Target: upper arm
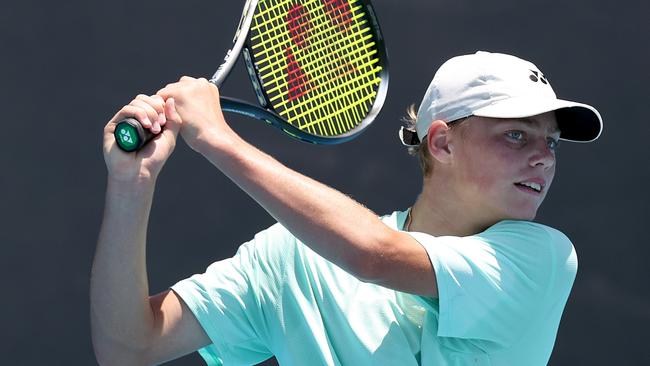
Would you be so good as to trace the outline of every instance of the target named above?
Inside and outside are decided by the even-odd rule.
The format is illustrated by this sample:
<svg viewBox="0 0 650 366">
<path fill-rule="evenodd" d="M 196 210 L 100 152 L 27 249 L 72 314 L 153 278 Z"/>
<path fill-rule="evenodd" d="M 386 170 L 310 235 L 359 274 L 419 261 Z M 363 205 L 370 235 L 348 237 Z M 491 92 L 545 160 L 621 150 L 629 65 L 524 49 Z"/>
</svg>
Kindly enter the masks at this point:
<svg viewBox="0 0 650 366">
<path fill-rule="evenodd" d="M 389 229 L 385 238 L 377 246 L 374 253 L 370 254 L 372 260 L 368 261 L 369 265 L 367 276 L 363 280 L 402 292 L 437 298 L 438 294 L 436 275 L 433 267 L 425 248 L 410 235 L 404 232 Z"/>
<path fill-rule="evenodd" d="M 146 364 L 158 364 L 171 359 L 177 358 L 209 345 L 211 341 L 191 311 L 179 296 L 173 290 L 167 290 L 149 298 L 150 304 L 154 318 L 154 327 L 150 346 L 146 356 L 147 361 Z"/>
</svg>

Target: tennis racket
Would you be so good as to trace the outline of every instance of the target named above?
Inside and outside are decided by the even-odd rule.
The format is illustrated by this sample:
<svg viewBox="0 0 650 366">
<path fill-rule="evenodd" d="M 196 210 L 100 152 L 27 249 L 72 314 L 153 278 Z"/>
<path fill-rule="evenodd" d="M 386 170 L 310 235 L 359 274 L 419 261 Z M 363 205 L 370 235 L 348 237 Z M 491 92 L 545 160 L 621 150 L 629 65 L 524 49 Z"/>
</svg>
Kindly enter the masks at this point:
<svg viewBox="0 0 650 366">
<path fill-rule="evenodd" d="M 210 81 L 220 88 L 241 54 L 257 98 L 258 105 L 241 100 L 222 96 L 220 102 L 223 111 L 245 115 L 266 122 L 293 138 L 314 144 L 337 144 L 351 140 L 365 130 L 377 116 L 385 100 L 388 84 L 388 65 L 384 42 L 374 10 L 369 0 L 247 0 L 231 48 Z M 116 142 L 121 149 L 128 152 L 138 150 L 155 136 L 135 119 L 129 118 L 119 122 L 115 130 Z"/>
</svg>

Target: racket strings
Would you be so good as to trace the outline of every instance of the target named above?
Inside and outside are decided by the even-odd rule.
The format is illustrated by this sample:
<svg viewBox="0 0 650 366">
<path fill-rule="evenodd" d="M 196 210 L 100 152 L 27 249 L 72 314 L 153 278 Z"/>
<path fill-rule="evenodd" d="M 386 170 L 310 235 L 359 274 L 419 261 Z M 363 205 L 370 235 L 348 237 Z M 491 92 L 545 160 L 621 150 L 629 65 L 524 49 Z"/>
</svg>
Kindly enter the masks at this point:
<svg viewBox="0 0 650 366">
<path fill-rule="evenodd" d="M 283 45 L 281 43 L 277 43 L 277 45 L 273 47 L 264 49 L 262 52 L 254 54 L 258 58 L 260 63 L 266 63 L 266 66 L 259 69 L 260 74 L 272 69 L 279 71 L 282 70 L 277 67 L 285 60 L 281 57 L 277 57 Z M 330 42 L 341 42 L 345 39 L 335 34 L 328 33 L 327 37 L 322 37 L 316 42 L 312 46 L 313 49 L 321 49 Z M 318 55 L 313 51 L 311 55 L 303 55 L 306 53 L 303 49 L 299 49 L 295 54 L 296 58 L 303 56 L 312 60 L 308 66 L 313 63 L 318 62 L 322 62 L 318 59 Z M 372 34 L 363 35 L 371 31 L 370 28 L 362 28 L 357 35 L 359 41 L 364 41 L 372 38 Z M 253 46 L 253 49 L 261 47 L 265 45 L 261 43 Z M 349 52 L 344 48 L 336 47 L 342 52 Z M 266 58 L 260 57 L 264 54 L 271 55 Z M 350 44 L 350 48 L 353 46 L 358 46 L 358 44 Z M 365 51 L 365 49 L 361 49 L 357 51 L 360 52 Z M 321 28 L 325 27 L 323 22 Z M 315 29 L 321 31 L 324 29 Z M 366 44 L 366 49 L 369 47 Z M 271 60 L 272 57 L 276 60 Z"/>
<path fill-rule="evenodd" d="M 326 85 L 331 92 L 326 95 L 321 94 L 316 96 L 319 100 L 319 109 L 328 108 L 330 111 L 329 115 L 331 119 L 335 119 L 338 123 L 333 125 L 335 133 L 343 132 L 347 129 L 351 129 L 355 126 L 354 121 L 360 121 L 363 117 L 358 110 L 354 107 L 365 101 L 356 97 L 357 104 L 353 103 L 353 94 L 358 94 L 359 89 L 352 90 L 348 93 L 341 92 L 341 85 L 338 85 L 338 89 L 335 85 Z M 315 109 L 312 105 L 307 105 L 306 110 L 298 108 L 296 118 L 303 118 L 307 114 L 314 113 Z M 346 70 L 343 75 L 348 75 L 356 70 L 348 64 L 341 65 L 337 64 L 337 68 Z M 318 123 L 318 121 L 313 121 L 304 127 L 310 127 Z M 366 111 L 360 111 L 365 115 Z M 337 78 L 332 78 L 335 82 Z M 292 111 L 290 108 L 288 112 Z"/>
<path fill-rule="evenodd" d="M 339 52 L 350 52 L 353 54 L 358 54 L 362 56 L 368 56 L 376 52 L 372 47 L 374 43 L 366 44 L 365 42 L 362 47 L 357 44 L 350 43 L 340 48 Z M 304 63 L 306 67 L 314 66 L 314 64 L 320 63 L 322 68 L 313 71 L 320 72 L 324 68 L 328 66 L 327 63 L 323 63 L 322 60 L 318 58 L 319 54 L 314 53 L 310 55 L 305 55 L 301 52 L 294 54 L 297 58 L 302 56 L 308 61 Z M 259 61 L 261 62 L 268 61 L 268 64 L 259 70 L 262 74 L 263 73 L 270 69 L 276 69 L 284 60 L 280 58 L 273 61 L 264 59 Z M 325 44 L 329 40 L 335 37 L 327 37 L 314 46 L 320 46 Z M 369 34 L 364 37 L 360 40 L 365 41 L 371 39 L 373 35 Z M 334 41 L 340 41 L 340 39 L 334 39 Z M 275 78 L 273 81 L 277 81 Z"/>
<path fill-rule="evenodd" d="M 258 30 L 264 32 L 281 32 L 286 29 L 290 32 L 300 27 L 295 25 L 287 27 L 283 22 L 285 14 L 278 14 L 271 18 L 264 19 L 261 15 L 255 15 L 256 19 L 261 20 L 258 24 L 252 27 L 252 30 Z M 325 13 L 321 13 L 312 19 L 311 20 L 319 24 L 317 28 L 312 29 L 317 32 L 324 32 L 328 24 L 323 20 L 329 16 Z M 309 13 L 304 13 L 293 19 L 296 20 L 309 19 Z M 264 34 L 259 34 L 250 38 L 255 42 L 264 37 Z M 274 8 L 278 11 L 287 11 L 288 13 L 292 13 L 291 9 Z M 357 13 L 355 20 L 363 16 L 363 14 Z M 265 51 L 273 51 L 275 48 L 269 48 Z M 277 44 L 277 46 L 282 46 L 282 44 Z"/>
<path fill-rule="evenodd" d="M 336 93 L 341 94 L 341 98 L 337 104 L 337 112 L 334 116 L 347 116 L 348 128 L 352 129 L 356 124 L 352 123 L 353 121 L 361 121 L 368 111 L 372 103 L 365 103 L 370 100 L 374 100 L 376 93 L 373 89 L 364 97 L 365 86 L 372 75 L 376 75 L 379 71 L 378 69 L 367 69 L 379 59 L 372 59 L 369 65 L 367 61 L 372 54 L 376 53 L 376 50 L 371 50 L 370 53 L 366 52 L 362 55 L 362 51 L 367 51 L 366 47 L 357 47 L 357 51 L 352 53 L 356 59 L 353 59 L 352 63 L 357 65 L 358 69 L 357 77 L 350 80 L 353 88 L 351 92 L 344 92 L 345 83 L 339 86 L 339 90 L 335 90 Z M 338 20 L 343 19 L 343 25 L 348 26 L 350 18 L 343 13 L 342 17 L 337 17 Z M 352 41 L 352 38 L 343 38 L 348 41 L 350 45 L 359 45 L 359 39 Z M 372 37 L 366 37 L 362 39 L 362 45 L 374 46 L 374 43 L 365 43 Z M 354 23 L 356 26 L 356 34 L 360 34 L 360 23 Z M 348 53 L 348 47 L 344 47 L 342 51 Z M 355 116 L 354 120 L 350 117 L 350 111 Z M 367 31 L 370 28 L 362 28 Z"/>
<path fill-rule="evenodd" d="M 336 43 L 332 46 L 339 46 L 342 42 L 341 38 L 333 36 L 325 37 L 313 44 L 313 49 L 323 48 L 332 43 L 332 42 Z M 294 54 L 296 57 L 300 57 L 306 59 L 305 66 L 310 66 L 316 63 L 323 63 L 318 59 L 319 53 L 307 53 L 301 50 L 300 50 Z M 260 69 L 260 72 L 265 72 L 268 70 L 277 68 L 279 63 L 282 63 L 283 59 L 277 57 L 277 53 L 271 57 L 275 57 L 275 61 L 270 58 L 264 59 L 260 59 L 260 63 L 267 62 L 267 65 Z M 373 44 L 366 44 L 360 47 L 359 44 L 349 44 L 339 48 L 339 53 L 344 52 L 352 52 L 356 47 L 356 52 L 359 53 L 367 51 Z M 359 40 L 364 41 L 372 38 L 372 34 L 368 34 Z M 369 31 L 365 31 L 367 34 Z"/>
<path fill-rule="evenodd" d="M 300 129 L 316 135 L 331 136 L 343 134 L 352 130 L 365 118 L 373 104 L 380 81 L 379 75 L 380 69 L 378 52 L 361 6 L 352 6 L 357 1 L 327 0 L 304 1 L 297 5 L 295 1 L 260 1 L 249 38 L 253 49 L 256 66 L 265 91 L 274 110 Z"/>
<path fill-rule="evenodd" d="M 338 23 L 343 23 L 337 20 L 342 19 L 340 18 L 344 19 L 344 24 L 346 23 L 350 23 L 345 19 L 349 20 L 350 18 L 350 16 L 346 17 L 343 16 L 334 18 Z M 297 37 L 293 36 L 292 38 L 294 37 L 299 39 L 303 41 L 304 37 L 303 35 L 298 35 Z M 306 15 L 306 14 L 301 12 L 298 17 L 302 17 Z M 344 3 L 340 3 L 342 4 L 338 5 L 338 8 L 340 8 L 344 5 L 348 5 Z M 347 109 L 345 108 L 339 108 L 340 111 L 347 111 Z M 290 33 L 292 31 L 291 27 L 290 25 L 289 29 Z M 358 120 L 360 116 L 357 115 L 355 116 Z M 326 41 L 328 37 L 326 38 L 325 38 L 321 41 Z M 341 67 L 337 65 L 337 69 L 340 69 Z M 299 22 L 296 22 L 292 24 L 291 25 L 297 25 L 295 24 Z M 306 112 L 308 113 L 313 112 L 310 110 Z M 294 26 L 294 28 L 304 28 L 302 27 L 296 27 Z M 338 72 L 338 70 L 335 71 Z M 350 15 L 352 14 L 347 14 Z M 316 70 L 319 71 L 321 70 Z M 325 75 L 328 76 L 330 75 Z M 301 117 L 303 116 L 298 116 Z"/>
<path fill-rule="evenodd" d="M 342 63 L 334 61 L 333 64 L 327 65 L 319 65 L 311 72 L 316 75 L 313 80 L 320 85 L 330 86 L 326 84 L 336 83 L 341 76 L 345 76 L 356 71 L 356 68 L 352 67 L 350 63 Z M 361 62 L 367 61 L 365 63 L 361 64 L 359 68 L 365 69 L 379 62 L 379 59 L 364 60 L 364 57 L 359 57 L 354 61 Z M 278 83 L 275 87 L 269 89 L 268 92 L 271 93 L 279 92 L 284 85 Z M 376 50 L 372 50 L 367 54 L 359 55 L 361 56 L 371 56 L 376 53 Z M 282 97 L 278 94 L 270 100 L 273 102 Z M 268 86 L 270 87 L 273 83 L 277 83 L 277 79 L 270 80 Z M 357 50 L 357 54 L 365 50 Z M 282 107 L 282 102 L 277 105 Z M 310 62 L 308 66 L 313 65 Z"/>
</svg>

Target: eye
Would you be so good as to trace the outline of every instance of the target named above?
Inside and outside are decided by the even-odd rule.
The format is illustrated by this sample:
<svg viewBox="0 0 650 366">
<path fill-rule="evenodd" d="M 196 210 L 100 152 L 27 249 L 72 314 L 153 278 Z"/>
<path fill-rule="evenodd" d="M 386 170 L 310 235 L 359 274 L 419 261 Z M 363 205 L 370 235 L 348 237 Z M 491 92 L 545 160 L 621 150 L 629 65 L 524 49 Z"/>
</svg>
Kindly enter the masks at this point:
<svg viewBox="0 0 650 366">
<path fill-rule="evenodd" d="M 514 130 L 512 131 L 508 131 L 504 134 L 510 139 L 516 141 L 523 141 L 524 139 L 524 133 L 521 131 Z"/>
<path fill-rule="evenodd" d="M 552 138 L 548 138 L 547 143 L 548 146 L 550 150 L 555 151 L 559 146 L 559 140 Z"/>
</svg>

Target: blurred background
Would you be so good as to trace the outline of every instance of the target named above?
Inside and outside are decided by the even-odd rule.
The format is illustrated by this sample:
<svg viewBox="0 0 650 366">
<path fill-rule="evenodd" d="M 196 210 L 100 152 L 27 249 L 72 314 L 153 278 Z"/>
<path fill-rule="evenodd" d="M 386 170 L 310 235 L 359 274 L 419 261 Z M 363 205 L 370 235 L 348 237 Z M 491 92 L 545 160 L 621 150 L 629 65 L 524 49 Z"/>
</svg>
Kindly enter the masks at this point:
<svg viewBox="0 0 650 366">
<path fill-rule="evenodd" d="M 405 107 L 420 100 L 438 66 L 452 56 L 482 50 L 512 53 L 534 62 L 548 78 L 559 97 L 596 105 L 605 120 L 605 132 L 595 144 L 561 144 L 555 183 L 536 220 L 560 229 L 572 239 L 580 259 L 579 271 L 560 328 L 550 365 L 650 365 L 647 330 L 650 325 L 649 259 L 650 194 L 644 183 L 650 180 L 650 125 L 648 117 L 650 6 L 648 1 L 575 0 L 571 1 L 496 0 L 490 1 L 448 0 L 374 0 L 388 48 L 391 78 L 388 97 L 380 117 L 366 133 L 350 143 L 333 147 L 313 146 L 293 141 L 254 120 L 230 116 L 231 125 L 248 140 L 291 167 L 343 191 L 379 214 L 409 207 L 420 190 L 419 168 L 396 138 Z M 4 292 L 0 304 L 3 365 L 94 365 L 89 326 L 89 276 L 103 208 L 106 173 L 101 148 L 103 126 L 112 115 L 139 93 L 152 93 L 183 75 L 210 76 L 230 46 L 244 1 L 152 0 L 99 2 L 26 0 L 3 5 L 0 15 L 1 83 L 0 207 L 1 283 Z M 233 255 L 239 245 L 274 222 L 268 214 L 200 156 L 181 142 L 160 176 L 149 227 L 148 260 L 151 293 L 159 292 L 181 279 L 202 271 L 212 262 Z M 239 66 L 222 89 L 224 94 L 245 98 L 254 97 L 243 68 Z M 169 365 L 199 365 L 203 363 L 195 352 Z"/>
</svg>

